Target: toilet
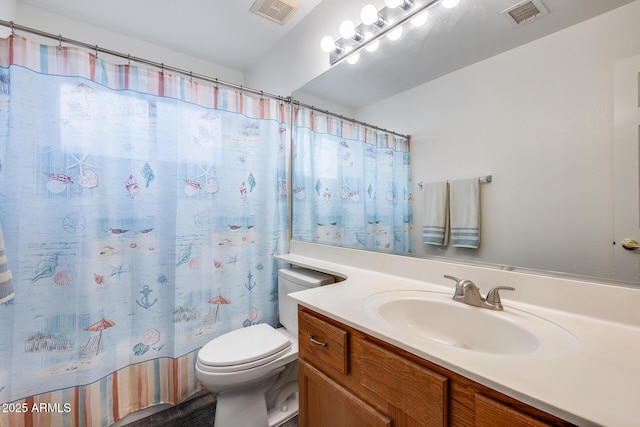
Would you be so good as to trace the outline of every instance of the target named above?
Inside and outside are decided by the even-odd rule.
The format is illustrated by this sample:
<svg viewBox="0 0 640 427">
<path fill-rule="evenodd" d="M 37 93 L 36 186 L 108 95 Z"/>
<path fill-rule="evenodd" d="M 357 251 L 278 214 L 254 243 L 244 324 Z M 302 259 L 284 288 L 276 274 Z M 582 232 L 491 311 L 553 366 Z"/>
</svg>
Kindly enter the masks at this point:
<svg viewBox="0 0 640 427">
<path fill-rule="evenodd" d="M 297 304 L 286 296 L 290 293 L 332 283 L 335 277 L 318 272 L 301 268 L 279 269 L 278 276 L 278 295 L 280 324 L 284 327 L 274 328 L 267 324 L 258 324 L 226 333 L 210 341 L 199 350 L 196 363 L 196 375 L 203 387 L 216 396 L 217 400 L 214 427 L 275 427 L 294 417 L 298 412 L 298 377 Z"/>
</svg>

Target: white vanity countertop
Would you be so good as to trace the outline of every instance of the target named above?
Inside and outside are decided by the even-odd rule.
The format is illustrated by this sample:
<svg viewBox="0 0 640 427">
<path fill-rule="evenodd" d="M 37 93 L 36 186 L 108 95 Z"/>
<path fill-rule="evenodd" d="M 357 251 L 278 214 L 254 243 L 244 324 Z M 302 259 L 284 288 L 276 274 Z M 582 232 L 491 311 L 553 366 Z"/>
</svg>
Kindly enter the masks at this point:
<svg viewBox="0 0 640 427">
<path fill-rule="evenodd" d="M 295 244 L 291 254 L 276 256 L 280 260 L 346 277 L 341 283 L 290 294 L 300 304 L 501 392 L 580 426 L 638 426 L 640 421 L 640 305 L 640 290 L 620 287 L 607 288 L 607 301 L 593 302 L 603 291 L 600 285 L 571 281 L 561 283 L 543 276 L 518 275 L 512 272 L 490 271 L 480 268 L 415 259 L 402 266 L 402 257 L 382 258 L 377 254 L 375 260 L 390 259 L 395 265 L 389 269 L 407 271 L 404 275 L 384 273 L 385 267 L 376 261 L 370 269 L 365 261 L 358 259 L 349 261 L 352 253 L 358 258 L 361 251 L 350 252 L 344 249 L 319 249 L 342 252 L 324 259 Z M 400 333 L 368 314 L 363 303 L 369 295 L 392 290 L 415 290 L 453 293 L 453 287 L 440 273 L 445 273 L 473 280 L 486 292 L 492 286 L 478 281 L 474 275 L 484 278 L 497 276 L 500 285 L 516 286 L 516 293 L 503 293 L 502 300 L 506 310 L 521 309 L 564 327 L 578 338 L 581 345 L 578 350 L 567 355 L 547 357 L 542 353 L 507 355 L 484 353 L 450 346 Z M 551 282 L 557 288 L 588 289 L 579 293 L 574 302 L 552 302 L 550 307 L 536 303 L 546 297 L 534 294 L 530 282 L 536 278 L 541 283 Z M 415 265 L 431 270 L 427 277 L 442 278 L 434 280 L 416 280 Z M 601 305 L 608 306 L 611 311 L 635 309 L 633 313 L 593 316 L 604 310 Z M 520 297 L 531 295 L 536 304 L 507 298 L 520 292 Z M 547 298 L 568 298 L 559 291 Z M 538 285 L 540 292 L 549 292 L 547 285 Z M 558 309 L 563 304 L 570 304 L 569 310 Z M 292 253 L 297 246 L 303 249 L 299 254 Z M 589 286 L 594 286 L 592 295 Z"/>
</svg>

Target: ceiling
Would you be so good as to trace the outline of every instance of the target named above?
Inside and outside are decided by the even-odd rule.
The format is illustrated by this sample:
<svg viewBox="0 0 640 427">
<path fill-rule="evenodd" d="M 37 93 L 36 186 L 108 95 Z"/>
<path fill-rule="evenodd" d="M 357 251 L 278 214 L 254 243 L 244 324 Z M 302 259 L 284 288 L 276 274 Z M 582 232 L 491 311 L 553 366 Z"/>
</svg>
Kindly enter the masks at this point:
<svg viewBox="0 0 640 427">
<path fill-rule="evenodd" d="M 426 25 L 406 32 L 399 41 L 392 43 L 384 39 L 375 55 L 363 54 L 356 65 L 340 63 L 302 87 L 303 93 L 355 109 L 419 85 L 446 74 L 629 3 L 635 0 L 542 0 L 549 13 L 522 27 L 513 27 L 500 13 L 520 0 L 462 0 L 455 9 L 446 9 L 438 5 L 434 7 Z M 257 63 L 302 21 L 302 25 L 311 28 L 313 23 L 322 23 L 322 33 L 336 35 L 338 31 L 332 24 L 359 15 L 360 8 L 368 2 L 382 8 L 384 0 L 297 0 L 302 6 L 284 26 L 249 12 L 255 0 L 124 0 L 92 1 L 89 8 L 86 0 L 18 0 L 18 1 L 119 33 L 184 53 L 243 73 Z M 295 28 L 298 34 L 307 28 Z"/>
<path fill-rule="evenodd" d="M 241 72 L 260 60 L 283 37 L 322 0 L 297 0 L 301 6 L 285 24 L 281 25 L 250 12 L 254 0 L 118 0 L 99 1 L 74 0 L 18 0 L 18 2 L 27 4 L 112 31 L 174 50 Z"/>
</svg>

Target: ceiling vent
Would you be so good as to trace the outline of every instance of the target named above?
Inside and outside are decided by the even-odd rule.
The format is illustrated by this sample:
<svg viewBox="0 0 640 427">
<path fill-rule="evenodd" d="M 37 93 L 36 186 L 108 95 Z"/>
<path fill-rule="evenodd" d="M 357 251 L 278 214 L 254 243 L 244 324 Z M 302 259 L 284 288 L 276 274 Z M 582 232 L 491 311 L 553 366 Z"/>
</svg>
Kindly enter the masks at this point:
<svg viewBox="0 0 640 427">
<path fill-rule="evenodd" d="M 282 25 L 284 25 L 300 6 L 297 0 L 256 0 L 249 11 Z"/>
<path fill-rule="evenodd" d="M 544 5 L 541 0 L 524 0 L 500 13 L 513 25 L 516 26 L 522 26 L 533 21 L 535 19 L 549 13 L 547 9 Z"/>
</svg>

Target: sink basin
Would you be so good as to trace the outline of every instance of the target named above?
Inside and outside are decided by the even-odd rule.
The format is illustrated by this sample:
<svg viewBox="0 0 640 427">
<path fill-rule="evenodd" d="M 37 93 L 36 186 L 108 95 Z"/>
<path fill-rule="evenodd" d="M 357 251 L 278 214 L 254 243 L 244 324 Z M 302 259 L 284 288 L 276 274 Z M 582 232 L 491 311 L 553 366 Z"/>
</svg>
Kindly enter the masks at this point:
<svg viewBox="0 0 640 427">
<path fill-rule="evenodd" d="M 534 353 L 550 356 L 564 355 L 577 351 L 580 346 L 579 340 L 567 330 L 551 322 L 522 310 L 506 307 L 504 311 L 496 311 L 475 307 L 453 300 L 451 296 L 435 292 L 403 290 L 379 293 L 365 299 L 365 309 L 370 316 L 399 333 L 407 334 L 413 338 L 424 339 L 447 346 L 471 351 L 509 355 L 525 355 Z"/>
</svg>

